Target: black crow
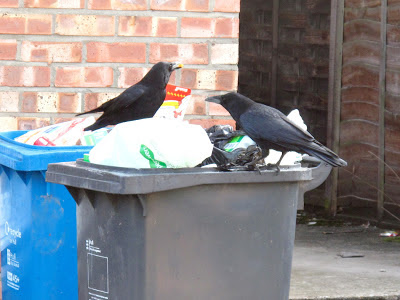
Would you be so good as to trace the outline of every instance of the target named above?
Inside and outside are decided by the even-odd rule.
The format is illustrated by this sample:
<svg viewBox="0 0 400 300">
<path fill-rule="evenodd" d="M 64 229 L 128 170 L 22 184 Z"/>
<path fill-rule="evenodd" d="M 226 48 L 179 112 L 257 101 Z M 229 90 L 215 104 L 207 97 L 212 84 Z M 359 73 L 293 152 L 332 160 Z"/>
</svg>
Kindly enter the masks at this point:
<svg viewBox="0 0 400 300">
<path fill-rule="evenodd" d="M 166 95 L 166 86 L 173 71 L 182 67 L 182 64 L 175 63 L 159 62 L 153 66 L 149 72 L 136 84 L 127 89 L 118 96 L 104 103 L 100 106 L 94 109 L 77 115 L 78 116 L 90 113 L 103 112 L 103 114 L 98 118 L 94 124 L 85 128 L 85 131 L 90 130 L 95 130 L 110 125 L 115 125 L 123 122 L 153 117 L 156 112 L 163 103 Z"/>
<path fill-rule="evenodd" d="M 314 156 L 327 163 L 335 167 L 348 165 L 345 161 L 338 157 L 338 155 L 320 143 L 309 133 L 303 130 L 298 126 L 286 117 L 283 113 L 276 109 L 263 104 L 257 103 L 250 99 L 238 93 L 229 93 L 224 95 L 211 97 L 207 98 L 206 101 L 220 104 L 230 113 L 233 118 L 248 136 L 254 140 L 262 149 L 263 154 L 263 158 L 268 155 L 269 149 L 274 149 L 283 153 L 275 166 L 279 172 L 280 161 L 288 151 L 293 151 Z"/>
</svg>

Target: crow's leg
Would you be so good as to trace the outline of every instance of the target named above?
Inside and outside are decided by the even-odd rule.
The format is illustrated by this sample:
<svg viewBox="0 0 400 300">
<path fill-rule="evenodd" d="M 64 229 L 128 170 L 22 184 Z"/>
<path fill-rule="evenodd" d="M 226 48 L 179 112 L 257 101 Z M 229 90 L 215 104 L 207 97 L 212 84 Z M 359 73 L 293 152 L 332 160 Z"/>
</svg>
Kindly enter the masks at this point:
<svg viewBox="0 0 400 300">
<path fill-rule="evenodd" d="M 279 166 L 284 156 L 286 155 L 287 151 L 286 151 L 282 152 L 282 153 L 277 163 L 275 164 L 268 164 L 268 166 L 273 167 L 275 167 L 277 169 L 277 173 L 281 172 L 280 171 L 280 170 Z"/>
<path fill-rule="evenodd" d="M 257 165 L 258 163 L 263 161 L 264 158 L 260 158 L 245 164 L 244 166 L 249 169 L 256 170 L 261 174 L 261 171 Z"/>
</svg>

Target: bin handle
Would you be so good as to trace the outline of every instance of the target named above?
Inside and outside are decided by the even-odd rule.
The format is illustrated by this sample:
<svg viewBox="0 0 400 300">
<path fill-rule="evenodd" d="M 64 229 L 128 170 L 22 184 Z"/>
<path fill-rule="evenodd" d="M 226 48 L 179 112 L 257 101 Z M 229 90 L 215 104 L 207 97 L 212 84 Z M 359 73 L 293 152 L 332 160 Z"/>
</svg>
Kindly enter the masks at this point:
<svg viewBox="0 0 400 300">
<path fill-rule="evenodd" d="M 327 178 L 332 170 L 332 166 L 325 163 L 316 158 L 308 156 L 304 156 L 302 160 L 302 165 L 306 165 L 311 170 L 312 174 L 312 181 L 306 181 L 300 182 L 298 197 L 298 209 L 303 210 L 304 208 L 304 193 L 311 190 L 316 188 L 322 184 Z M 315 165 L 311 168 L 310 165 Z"/>
<path fill-rule="evenodd" d="M 136 195 L 139 200 L 140 204 L 141 203 L 143 210 L 143 217 L 146 217 L 147 215 L 147 202 L 146 195 L 144 194 L 138 194 Z"/>
</svg>

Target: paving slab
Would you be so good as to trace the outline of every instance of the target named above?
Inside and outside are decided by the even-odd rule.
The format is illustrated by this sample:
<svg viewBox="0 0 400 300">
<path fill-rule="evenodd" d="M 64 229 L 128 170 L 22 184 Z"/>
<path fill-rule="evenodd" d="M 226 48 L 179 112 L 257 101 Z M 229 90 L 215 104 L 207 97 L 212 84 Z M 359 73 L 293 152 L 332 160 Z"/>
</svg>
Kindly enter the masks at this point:
<svg viewBox="0 0 400 300">
<path fill-rule="evenodd" d="M 400 300 L 400 242 L 386 242 L 379 234 L 388 230 L 373 227 L 357 226 L 334 227 L 328 226 L 312 226 L 297 224 L 292 271 L 290 293 L 290 299 L 296 300 L 317 299 L 344 300 L 376 300 L 374 299 Z M 343 257 L 338 254 L 348 254 Z"/>
</svg>

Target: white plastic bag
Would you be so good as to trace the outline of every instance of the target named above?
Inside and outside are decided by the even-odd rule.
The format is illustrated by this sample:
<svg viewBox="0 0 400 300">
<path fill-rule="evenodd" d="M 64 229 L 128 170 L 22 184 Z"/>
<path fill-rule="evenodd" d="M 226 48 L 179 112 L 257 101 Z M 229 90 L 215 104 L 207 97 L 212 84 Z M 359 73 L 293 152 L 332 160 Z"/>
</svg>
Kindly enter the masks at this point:
<svg viewBox="0 0 400 300">
<path fill-rule="evenodd" d="M 175 168 L 194 167 L 211 155 L 213 147 L 204 129 L 198 125 L 193 125 L 177 120 L 162 119 L 150 118 L 127 122 L 119 124 L 90 151 L 89 155 L 89 159 L 91 163 L 130 168 Z"/>
</svg>

